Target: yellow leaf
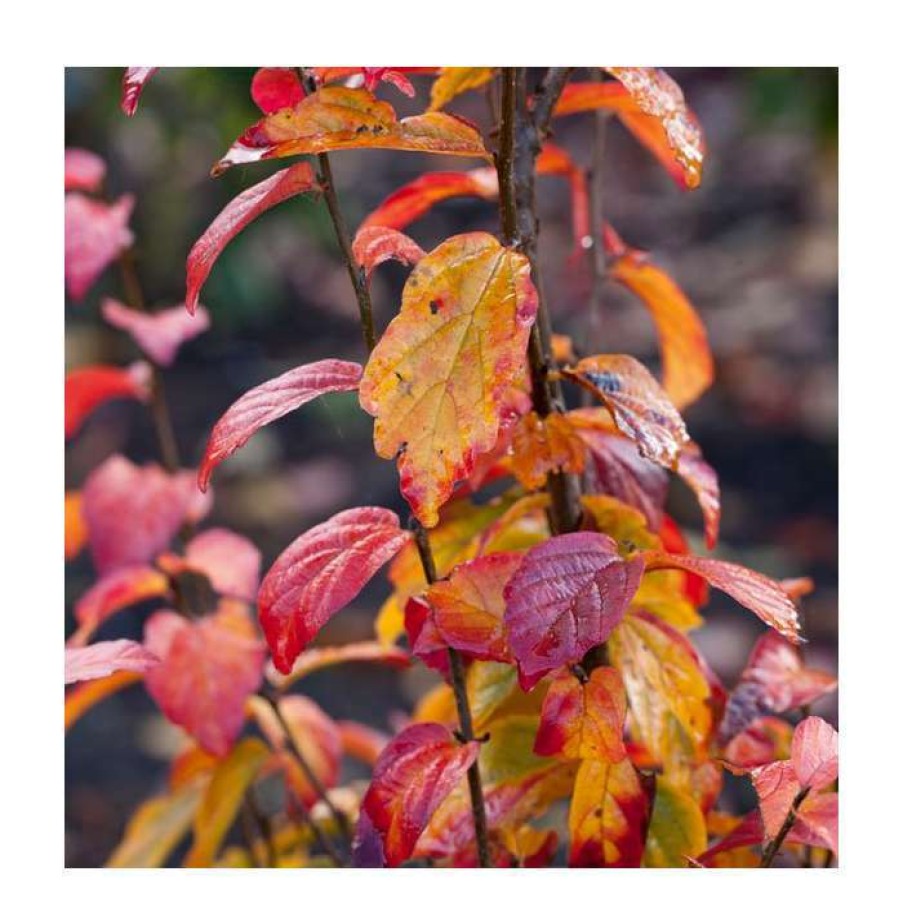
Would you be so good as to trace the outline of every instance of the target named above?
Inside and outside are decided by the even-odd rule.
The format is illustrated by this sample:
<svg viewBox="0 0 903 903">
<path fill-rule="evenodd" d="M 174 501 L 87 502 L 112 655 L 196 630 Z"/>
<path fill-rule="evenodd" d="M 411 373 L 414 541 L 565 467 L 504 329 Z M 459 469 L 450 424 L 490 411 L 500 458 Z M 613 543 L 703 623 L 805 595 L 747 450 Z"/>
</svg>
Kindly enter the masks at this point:
<svg viewBox="0 0 903 903">
<path fill-rule="evenodd" d="M 490 81 L 496 71 L 490 67 L 443 67 L 432 86 L 429 111 L 439 110 L 456 96 L 467 91 L 478 88 Z"/>
<path fill-rule="evenodd" d="M 471 474 L 477 455 L 494 448 L 505 409 L 506 393 L 522 376 L 529 330 L 536 314 L 537 299 L 526 256 L 503 246 L 488 233 L 472 233 L 451 237 L 419 262 L 405 284 L 400 312 L 390 324 L 370 357 L 360 387 L 360 405 L 376 418 L 374 440 L 377 453 L 387 459 L 397 458 L 402 493 L 417 516 L 427 528 L 437 525 L 439 507 L 451 496 L 455 482 Z"/>
<path fill-rule="evenodd" d="M 705 818 L 698 803 L 687 793 L 674 787 L 665 779 L 658 779 L 656 792 L 643 861 L 645 866 L 661 868 L 683 868 L 688 866 L 686 856 L 696 858 L 705 850 L 707 843 L 707 831 Z"/>
</svg>

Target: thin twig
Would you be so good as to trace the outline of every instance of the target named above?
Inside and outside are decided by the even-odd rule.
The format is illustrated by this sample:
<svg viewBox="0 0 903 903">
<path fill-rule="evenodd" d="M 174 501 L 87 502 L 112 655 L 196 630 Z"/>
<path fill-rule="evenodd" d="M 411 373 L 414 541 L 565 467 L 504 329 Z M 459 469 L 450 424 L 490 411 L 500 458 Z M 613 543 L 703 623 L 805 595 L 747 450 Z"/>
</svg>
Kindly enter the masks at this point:
<svg viewBox="0 0 903 903">
<path fill-rule="evenodd" d="M 764 868 L 770 867 L 796 820 L 799 807 L 808 795 L 810 787 L 803 787 L 796 795 L 781 827 L 777 834 L 765 849 L 759 867 Z"/>
<path fill-rule="evenodd" d="M 488 834 L 487 818 L 478 758 L 468 769 L 467 776 L 473 813 L 478 860 L 480 868 L 488 868 L 492 866 Z M 458 714 L 460 738 L 466 743 L 475 740 L 472 717 L 466 690 L 466 678 L 464 664 L 458 651 L 450 647 L 447 650 L 449 659 L 451 681 Z M 410 525 L 413 533 L 426 580 L 430 584 L 437 581 L 437 572 L 427 532 L 418 519 L 412 517 Z"/>
<path fill-rule="evenodd" d="M 253 786 L 249 786 L 245 795 L 244 806 L 255 824 L 263 844 L 265 852 L 265 866 L 272 868 L 277 866 L 277 857 L 272 830 L 269 819 L 259 806 Z M 252 847 L 252 858 L 256 858 Z"/>
</svg>

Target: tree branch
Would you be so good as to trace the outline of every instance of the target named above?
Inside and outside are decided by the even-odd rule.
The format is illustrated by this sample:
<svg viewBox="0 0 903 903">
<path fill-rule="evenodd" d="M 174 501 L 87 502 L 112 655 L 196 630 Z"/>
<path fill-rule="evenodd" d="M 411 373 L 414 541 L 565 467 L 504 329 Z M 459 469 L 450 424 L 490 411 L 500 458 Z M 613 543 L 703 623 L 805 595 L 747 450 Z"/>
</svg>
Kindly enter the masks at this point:
<svg viewBox="0 0 903 903">
<path fill-rule="evenodd" d="M 796 795 L 778 833 L 765 849 L 759 867 L 764 868 L 770 867 L 796 820 L 799 807 L 808 795 L 810 787 L 803 787 Z"/>
</svg>

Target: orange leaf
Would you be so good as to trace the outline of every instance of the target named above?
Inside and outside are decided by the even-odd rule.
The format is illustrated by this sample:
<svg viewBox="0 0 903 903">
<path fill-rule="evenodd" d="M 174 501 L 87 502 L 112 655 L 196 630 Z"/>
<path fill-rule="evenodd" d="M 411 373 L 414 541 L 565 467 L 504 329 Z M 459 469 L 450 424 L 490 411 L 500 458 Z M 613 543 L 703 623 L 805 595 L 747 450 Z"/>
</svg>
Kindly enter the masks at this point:
<svg viewBox="0 0 903 903">
<path fill-rule="evenodd" d="M 76 558 L 87 543 L 87 528 L 82 514 L 81 501 L 81 493 L 77 491 L 65 492 L 65 525 L 64 554 L 67 561 Z"/>
<path fill-rule="evenodd" d="M 593 393 L 606 405 L 620 430 L 635 441 L 642 455 L 670 469 L 676 469 L 680 450 L 690 440 L 683 420 L 671 401 L 645 367 L 632 357 L 612 354 L 595 356 L 581 360 L 575 368 L 562 370 L 564 375 Z"/>
<path fill-rule="evenodd" d="M 371 662 L 401 669 L 409 667 L 412 661 L 408 653 L 402 649 L 374 641 L 360 641 L 339 646 L 310 648 L 297 657 L 289 675 L 280 674 L 272 665 L 267 668 L 267 678 L 278 687 L 284 689 L 304 677 L 324 668 L 346 663 L 362 663 Z"/>
<path fill-rule="evenodd" d="M 481 87 L 493 78 L 496 69 L 489 67 L 442 67 L 432 86 L 429 109 L 431 111 L 439 110 L 461 93 Z"/>
<path fill-rule="evenodd" d="M 654 321 L 658 334 L 663 366 L 663 387 L 678 409 L 683 409 L 699 398 L 712 383 L 714 366 L 704 325 L 684 293 L 666 272 L 649 262 L 644 253 L 628 248 L 624 253 L 609 264 L 608 274 L 635 294 L 646 306 Z"/>
<path fill-rule="evenodd" d="M 379 148 L 489 158 L 478 130 L 465 120 L 437 111 L 398 120 L 391 104 L 376 99 L 367 89 L 330 86 L 322 88 L 301 100 L 295 107 L 270 114 L 245 131 L 213 169 L 212 174 L 217 176 L 231 166 L 271 158 L 358 148 Z"/>
<path fill-rule="evenodd" d="M 529 262 L 524 255 L 504 247 L 487 233 L 471 233 L 450 238 L 421 260 L 405 284 L 400 312 L 389 325 L 369 359 L 360 387 L 361 406 L 376 418 L 374 442 L 377 453 L 388 460 L 397 457 L 402 492 L 420 521 L 429 528 L 438 523 L 438 509 L 451 495 L 455 482 L 470 475 L 477 455 L 495 446 L 509 391 L 522 375 L 529 330 L 536 313 L 537 296 L 529 275 Z"/>
<path fill-rule="evenodd" d="M 149 399 L 151 372 L 146 362 L 137 362 L 128 368 L 105 366 L 88 366 L 71 371 L 65 377 L 65 438 L 70 439 L 78 432 L 84 421 L 97 407 L 112 399 L 129 398 L 145 402 Z"/>
<path fill-rule="evenodd" d="M 79 718 L 99 702 L 122 689 L 138 682 L 141 678 L 141 674 L 137 672 L 125 671 L 117 671 L 108 676 L 81 683 L 65 694 L 65 716 L 64 720 L 65 730 L 69 729 Z"/>
<path fill-rule="evenodd" d="M 621 761 L 627 754 L 622 740 L 627 706 L 624 686 L 618 672 L 612 668 L 601 667 L 593 670 L 586 681 L 582 681 L 568 671 L 563 671 L 551 684 L 543 702 L 541 720 L 534 744 L 534 752 L 544 756 L 557 756 L 567 759 L 600 759 L 612 763 Z"/>
<path fill-rule="evenodd" d="M 585 465 L 585 446 L 565 415 L 554 411 L 545 418 L 540 418 L 533 410 L 516 422 L 511 434 L 511 453 L 507 462 L 513 474 L 524 487 L 531 490 L 540 488 L 545 484 L 548 474 L 553 471 L 568 473 L 582 473 Z"/>
<path fill-rule="evenodd" d="M 352 250 L 357 265 L 364 269 L 367 278 L 369 279 L 374 269 L 382 263 L 391 259 L 412 265 L 416 264 L 425 254 L 418 244 L 403 233 L 395 229 L 384 226 L 362 226 L 355 235 Z"/>
<path fill-rule="evenodd" d="M 569 813 L 568 823 L 571 842 L 569 861 L 570 867 L 640 867 L 651 810 L 650 798 L 652 790 L 638 774 L 628 757 L 616 763 L 591 759 L 582 762 L 578 771 Z"/>
<path fill-rule="evenodd" d="M 345 720 L 337 722 L 341 738 L 342 746 L 344 753 L 372 767 L 374 766 L 383 750 L 389 741 L 389 737 L 380 731 L 358 722 Z"/>
</svg>

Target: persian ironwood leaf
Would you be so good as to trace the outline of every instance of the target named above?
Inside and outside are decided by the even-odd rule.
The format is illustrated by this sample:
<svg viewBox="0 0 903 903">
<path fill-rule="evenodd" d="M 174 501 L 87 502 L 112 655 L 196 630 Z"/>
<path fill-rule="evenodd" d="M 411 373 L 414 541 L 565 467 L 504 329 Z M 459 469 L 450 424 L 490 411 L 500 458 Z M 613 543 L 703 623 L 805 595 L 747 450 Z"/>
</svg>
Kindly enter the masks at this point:
<svg viewBox="0 0 903 903">
<path fill-rule="evenodd" d="M 65 377 L 65 438 L 70 439 L 75 436 L 84 422 L 96 408 L 110 400 L 128 398 L 144 402 L 148 401 L 152 376 L 149 366 L 144 362 L 137 362 L 127 368 L 99 365 L 86 366 L 70 371 Z"/>
<path fill-rule="evenodd" d="M 366 278 L 370 278 L 374 269 L 384 262 L 393 259 L 412 266 L 426 255 L 419 245 L 403 233 L 393 228 L 382 226 L 362 226 L 356 234 L 351 248 L 357 265 L 365 270 Z"/>
<path fill-rule="evenodd" d="M 838 808 L 839 799 L 837 793 L 825 793 L 807 797 L 798 809 L 797 819 L 788 837 L 792 841 L 808 845 L 828 848 L 838 856 Z"/>
<path fill-rule="evenodd" d="M 603 643 L 621 620 L 637 588 L 643 572 L 642 559 L 623 560 L 618 554 L 616 543 L 609 537 L 596 533 L 578 532 L 552 538 L 530 549 L 505 588 L 505 620 L 511 649 L 518 663 L 520 683 L 526 691 L 557 667 L 577 663 L 588 650 Z"/>
<path fill-rule="evenodd" d="M 368 816 L 383 841 L 386 862 L 390 866 L 398 866 L 410 857 L 421 834 L 436 810 L 462 778 L 479 753 L 479 744 L 474 741 L 460 745 L 445 727 L 437 724 L 415 724 L 405 729 L 387 745 L 377 761 L 370 786 L 361 804 L 362 811 Z"/>
<path fill-rule="evenodd" d="M 194 314 L 198 305 L 199 294 L 214 264 L 228 243 L 248 225 L 269 209 L 284 201 L 301 193 L 320 190 L 311 165 L 306 162 L 301 162 L 280 171 L 244 191 L 227 204 L 193 246 L 187 260 L 187 280 L 185 305 L 190 314 Z"/>
<path fill-rule="evenodd" d="M 64 729 L 67 730 L 88 711 L 97 704 L 118 691 L 139 682 L 142 676 L 140 672 L 124 671 L 118 671 L 107 676 L 79 683 L 65 694 L 64 718 Z"/>
<path fill-rule="evenodd" d="M 267 116 L 245 131 L 213 169 L 212 174 L 217 176 L 233 165 L 273 158 L 358 148 L 379 148 L 488 158 L 479 130 L 463 119 L 440 112 L 431 112 L 399 120 L 390 104 L 379 100 L 367 89 L 327 86 L 304 98 L 291 109 L 280 110 Z"/>
<path fill-rule="evenodd" d="M 135 114 L 140 97 L 147 82 L 157 71 L 158 67 L 128 67 L 125 71 L 122 80 L 120 107 L 125 114 L 130 117 Z"/>
<path fill-rule="evenodd" d="M 64 510 L 65 521 L 64 544 L 64 554 L 67 561 L 76 558 L 85 546 L 87 542 L 87 529 L 82 512 L 81 492 L 77 491 L 70 491 L 65 493 Z"/>
<path fill-rule="evenodd" d="M 100 642 L 82 647 L 70 647 L 65 650 L 65 684 L 105 677 L 118 671 L 127 671 L 143 673 L 153 666 L 159 663 L 159 658 L 139 643 L 131 640 L 123 639 Z"/>
<path fill-rule="evenodd" d="M 798 613 L 795 605 L 779 583 L 761 574 L 736 564 L 715 560 L 686 555 L 680 555 L 654 550 L 644 552 L 647 570 L 655 570 L 663 568 L 676 568 L 696 574 L 704 579 L 713 587 L 731 596 L 734 600 L 754 613 L 764 622 L 795 643 L 800 643 Z"/>
<path fill-rule="evenodd" d="M 101 314 L 107 323 L 128 333 L 145 354 L 158 365 L 166 367 L 173 363 L 181 345 L 209 329 L 210 317 L 205 309 L 192 316 L 181 305 L 150 313 L 131 308 L 112 298 L 105 298 L 101 305 Z"/>
<path fill-rule="evenodd" d="M 508 459 L 508 465 L 519 482 L 527 489 L 538 489 L 545 484 L 548 474 L 553 471 L 576 474 L 583 472 L 585 461 L 585 446 L 564 413 L 552 412 L 545 418 L 540 418 L 533 410 L 516 422 L 511 434 L 511 453 Z"/>
<path fill-rule="evenodd" d="M 281 674 L 274 667 L 268 666 L 267 677 L 275 686 L 284 689 L 304 677 L 324 668 L 347 663 L 376 663 L 399 669 L 408 668 L 412 663 L 410 655 L 403 649 L 376 641 L 360 641 L 338 646 L 310 648 L 299 655 L 288 675 Z"/>
<path fill-rule="evenodd" d="M 563 374 L 596 395 L 608 408 L 618 428 L 637 443 L 637 447 L 642 455 L 670 469 L 676 469 L 680 452 L 689 440 L 684 422 L 671 401 L 646 368 L 634 358 L 624 355 L 597 355 L 580 361 L 575 367 L 562 370 Z"/>
<path fill-rule="evenodd" d="M 612 763 L 621 761 L 627 755 L 623 740 L 623 735 L 627 704 L 623 682 L 615 668 L 601 667 L 593 670 L 585 681 L 567 671 L 562 671 L 551 684 L 543 702 L 541 721 L 535 738 L 534 751 L 542 756 L 557 756 L 569 759 L 600 759 Z"/>
<path fill-rule="evenodd" d="M 717 544 L 720 525 L 721 508 L 719 480 L 716 471 L 705 460 L 698 445 L 690 441 L 682 449 L 678 460 L 677 473 L 695 494 L 703 515 L 705 543 L 710 550 Z"/>
<path fill-rule="evenodd" d="M 426 602 L 419 598 L 412 597 L 407 602 L 404 612 L 404 628 L 409 646 L 414 654 L 428 667 L 440 673 L 446 681 L 451 681 L 451 667 L 448 651 L 448 645 L 438 630 L 432 610 Z"/>
<path fill-rule="evenodd" d="M 756 768 L 751 771 L 752 782 L 758 796 L 763 821 L 765 837 L 770 839 L 777 835 L 801 788 L 794 771 L 792 763 L 786 759 Z"/>
<path fill-rule="evenodd" d="M 259 429 L 295 410 L 310 401 L 328 392 L 351 391 L 357 389 L 361 376 L 361 366 L 355 363 L 334 359 L 325 360 L 302 365 L 263 383 L 247 392 L 229 407 L 213 427 L 199 468 L 198 485 L 202 491 L 206 491 L 212 472 L 218 465 L 246 443 Z"/>
<path fill-rule="evenodd" d="M 382 80 L 394 85 L 400 91 L 410 97 L 414 96 L 415 92 L 413 87 L 404 74 L 425 75 L 431 75 L 437 73 L 437 67 L 314 67 L 313 71 L 318 84 L 325 84 L 344 79 L 362 81 L 367 90 L 374 92 Z"/>
<path fill-rule="evenodd" d="M 296 71 L 290 67 L 266 67 L 258 69 L 252 79 L 251 86 L 251 98 L 264 114 L 274 113 L 284 108 L 293 107 L 303 99 L 305 92 Z"/>
<path fill-rule="evenodd" d="M 145 683 L 149 693 L 169 720 L 187 730 L 206 751 L 218 756 L 226 755 L 244 723 L 246 699 L 261 683 L 265 651 L 256 634 L 245 603 L 225 600 L 215 613 L 192 622 L 171 611 L 158 611 L 145 624 L 145 645 L 161 659 L 161 664 L 146 673 Z"/>
<path fill-rule="evenodd" d="M 434 81 L 431 90 L 429 110 L 433 111 L 441 109 L 455 97 L 461 93 L 481 87 L 492 79 L 495 69 L 491 67 L 443 67 Z"/>
<path fill-rule="evenodd" d="M 661 778 L 656 781 L 655 797 L 643 861 L 646 866 L 660 868 L 681 868 L 687 866 L 687 857 L 695 858 L 705 851 L 707 840 L 707 831 L 705 817 L 697 801 L 688 792 Z"/>
<path fill-rule="evenodd" d="M 653 319 L 658 335 L 663 367 L 663 387 L 678 409 L 683 409 L 699 398 L 713 382 L 714 364 L 708 343 L 706 329 L 694 308 L 679 287 L 667 273 L 647 260 L 647 254 L 631 249 L 627 250 L 608 265 L 607 274 L 630 290 L 644 303 Z"/>
<path fill-rule="evenodd" d="M 79 148 L 65 148 L 64 173 L 65 191 L 76 190 L 92 193 L 98 192 L 102 186 L 106 171 L 106 162 L 94 152 Z"/>
<path fill-rule="evenodd" d="M 279 557 L 265 576 L 258 597 L 258 614 L 276 667 L 282 674 L 289 674 L 296 659 L 334 613 L 353 600 L 375 573 L 398 552 L 407 539 L 407 533 L 400 527 L 397 515 L 386 509 L 375 507 L 361 507 L 342 512 L 298 537 Z"/>
<path fill-rule="evenodd" d="M 261 554 L 255 545 L 245 537 L 224 528 L 212 528 L 196 535 L 186 545 L 183 557 L 167 552 L 158 561 L 159 566 L 169 574 L 177 574 L 186 570 L 199 571 L 207 576 L 215 592 L 222 596 L 227 596 L 249 601 L 255 598 L 260 578 Z"/>
<path fill-rule="evenodd" d="M 568 819 L 570 841 L 569 866 L 574 867 L 609 867 L 636 868 L 641 864 L 649 821 L 651 788 L 637 772 L 628 757 L 615 763 L 591 758 L 581 762 L 573 792 Z"/>
<path fill-rule="evenodd" d="M 247 790 L 251 786 L 270 754 L 270 750 L 263 741 L 255 737 L 249 737 L 240 741 L 223 760 L 217 764 L 194 816 L 194 838 L 183 865 L 194 868 L 212 866 L 219 849 L 238 814 Z"/>
<path fill-rule="evenodd" d="M 836 730 L 825 720 L 817 716 L 809 716 L 797 725 L 794 732 L 791 750 L 791 761 L 799 783 L 803 786 L 818 790 L 825 788 L 836 780 L 838 773 L 838 735 Z"/>
<path fill-rule="evenodd" d="M 165 865 L 170 855 L 188 832 L 204 791 L 203 785 L 190 783 L 171 792 L 153 798 L 145 802 L 135 810 L 126 826 L 123 838 L 106 863 L 107 868 L 157 868 Z"/>
<path fill-rule="evenodd" d="M 111 204 L 76 193 L 69 193 L 65 199 L 65 254 L 64 271 L 66 287 L 73 301 L 81 301 L 103 272 L 121 253 L 132 245 L 134 236 L 127 225 L 134 206 L 134 198 L 130 195 L 124 195 Z"/>
<path fill-rule="evenodd" d="M 439 508 L 451 495 L 455 482 L 471 474 L 477 455 L 494 447 L 511 388 L 516 386 L 521 376 L 529 331 L 536 314 L 538 296 L 530 279 L 528 257 L 503 246 L 488 233 L 469 233 L 449 238 L 419 262 L 405 284 L 400 311 L 387 328 L 368 361 L 360 387 L 361 406 L 376 418 L 374 444 L 380 457 L 397 459 L 402 492 L 425 527 L 436 526 Z"/>
<path fill-rule="evenodd" d="M 196 488 L 184 478 L 187 474 L 169 474 L 156 464 L 136 465 L 119 455 L 112 455 L 90 474 L 82 489 L 82 512 L 87 526 L 91 553 L 98 573 L 103 576 L 125 565 L 145 564 L 166 548 L 184 522 L 196 519 L 194 510 Z"/>
</svg>

